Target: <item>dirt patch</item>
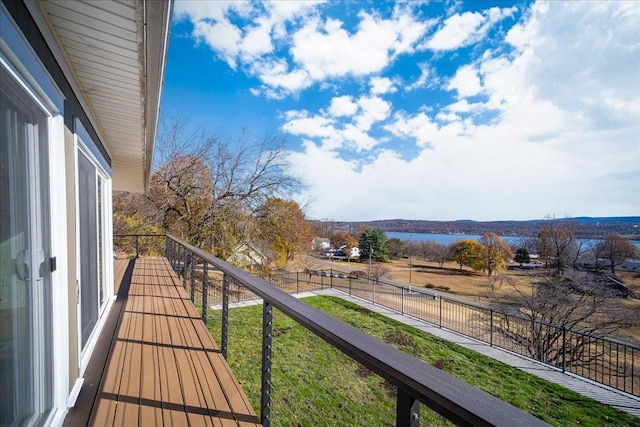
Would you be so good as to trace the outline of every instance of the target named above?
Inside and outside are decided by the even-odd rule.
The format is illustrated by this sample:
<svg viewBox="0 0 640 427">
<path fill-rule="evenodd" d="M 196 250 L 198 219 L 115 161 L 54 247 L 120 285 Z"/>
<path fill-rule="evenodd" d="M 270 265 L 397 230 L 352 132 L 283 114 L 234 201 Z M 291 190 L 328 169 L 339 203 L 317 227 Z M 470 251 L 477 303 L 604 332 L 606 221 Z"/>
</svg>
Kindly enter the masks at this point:
<svg viewBox="0 0 640 427">
<path fill-rule="evenodd" d="M 445 359 L 439 359 L 433 363 L 433 366 L 441 370 L 448 371 L 451 365 L 450 361 L 449 361 Z"/>
<path fill-rule="evenodd" d="M 355 311 L 366 314 L 371 314 L 372 312 L 373 311 L 365 307 L 359 306 L 353 308 Z"/>
<path fill-rule="evenodd" d="M 417 345 L 414 338 L 401 331 L 397 330 L 392 330 L 385 333 L 383 337 L 383 341 L 389 344 L 394 346 L 408 348 L 413 351 L 417 351 Z"/>
</svg>

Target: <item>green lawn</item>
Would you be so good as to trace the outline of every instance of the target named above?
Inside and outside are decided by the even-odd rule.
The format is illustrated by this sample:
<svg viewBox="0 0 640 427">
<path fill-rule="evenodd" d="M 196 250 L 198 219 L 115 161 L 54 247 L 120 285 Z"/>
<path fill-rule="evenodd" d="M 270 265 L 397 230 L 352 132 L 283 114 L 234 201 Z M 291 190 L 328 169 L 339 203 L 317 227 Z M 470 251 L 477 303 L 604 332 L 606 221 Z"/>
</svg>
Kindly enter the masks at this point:
<svg viewBox="0 0 640 427">
<path fill-rule="evenodd" d="M 395 390 L 380 377 L 370 372 L 279 312 L 274 310 L 272 421 L 274 426 L 357 425 L 380 426 L 393 425 L 395 418 Z M 640 419 L 598 403 L 569 390 L 408 326 L 335 297 L 315 297 L 305 299 L 306 302 L 351 325 L 429 363 L 554 425 L 573 426 L 640 426 Z M 230 320 L 228 361 L 258 414 L 260 405 L 262 306 L 230 309 Z M 450 425 L 442 417 L 421 406 L 421 425 Z M 210 311 L 208 326 L 215 340 L 220 341 L 220 311 Z"/>
</svg>

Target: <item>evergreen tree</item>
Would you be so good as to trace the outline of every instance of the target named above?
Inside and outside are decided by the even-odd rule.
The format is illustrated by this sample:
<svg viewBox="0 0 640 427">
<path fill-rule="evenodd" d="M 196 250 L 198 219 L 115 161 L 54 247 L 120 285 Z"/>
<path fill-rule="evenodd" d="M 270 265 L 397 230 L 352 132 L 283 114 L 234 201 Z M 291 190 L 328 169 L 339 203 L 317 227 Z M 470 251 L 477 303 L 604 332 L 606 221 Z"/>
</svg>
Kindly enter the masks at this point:
<svg viewBox="0 0 640 427">
<path fill-rule="evenodd" d="M 359 239 L 360 255 L 360 259 L 364 261 L 369 259 L 370 252 L 372 249 L 371 256 L 373 260 L 381 262 L 389 262 L 389 255 L 387 245 L 387 239 L 385 233 L 382 229 L 368 229 L 363 231 Z"/>
</svg>

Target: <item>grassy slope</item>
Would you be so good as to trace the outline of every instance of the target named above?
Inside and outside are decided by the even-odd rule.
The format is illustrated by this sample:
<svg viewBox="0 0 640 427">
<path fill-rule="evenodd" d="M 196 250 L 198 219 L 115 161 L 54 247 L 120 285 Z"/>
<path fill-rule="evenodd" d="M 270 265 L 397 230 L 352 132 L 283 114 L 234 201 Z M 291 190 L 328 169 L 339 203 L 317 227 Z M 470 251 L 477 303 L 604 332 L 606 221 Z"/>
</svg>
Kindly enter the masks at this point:
<svg viewBox="0 0 640 427">
<path fill-rule="evenodd" d="M 395 392 L 379 377 L 369 372 L 282 314 L 276 311 L 274 319 L 273 390 L 273 425 L 327 425 L 393 425 L 395 414 Z M 640 419 L 600 404 L 571 391 L 461 347 L 337 298 L 329 297 L 306 298 L 306 302 L 355 327 L 395 346 L 554 425 L 617 426 L 640 426 Z M 255 408 L 259 409 L 260 372 L 261 306 L 230 310 L 229 363 Z M 422 406 L 421 411 L 422 425 L 441 425 L 447 422 Z M 219 312 L 211 312 L 209 326 L 215 339 L 219 338 Z"/>
</svg>

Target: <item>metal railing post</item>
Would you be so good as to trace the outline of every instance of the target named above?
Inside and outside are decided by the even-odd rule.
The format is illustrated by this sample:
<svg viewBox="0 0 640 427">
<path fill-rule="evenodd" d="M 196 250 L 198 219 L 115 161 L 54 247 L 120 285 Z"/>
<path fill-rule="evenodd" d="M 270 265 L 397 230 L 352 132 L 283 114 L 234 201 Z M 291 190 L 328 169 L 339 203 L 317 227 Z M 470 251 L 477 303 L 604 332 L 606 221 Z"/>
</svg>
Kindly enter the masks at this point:
<svg viewBox="0 0 640 427">
<path fill-rule="evenodd" d="M 330 289 L 333 289 L 333 270 L 331 267 L 330 272 Z"/>
<path fill-rule="evenodd" d="M 186 289 L 187 281 L 186 276 L 187 278 L 186 268 L 187 270 L 187 262 L 188 254 L 186 248 L 183 247 L 184 252 L 183 255 L 183 264 L 182 268 L 183 284 L 183 288 Z"/>
<path fill-rule="evenodd" d="M 490 346 L 493 346 L 493 324 L 494 320 L 493 313 L 493 309 L 490 309 Z"/>
<path fill-rule="evenodd" d="M 562 332 L 562 372 L 564 373 L 566 369 L 566 326 L 563 325 Z"/>
<path fill-rule="evenodd" d="M 222 302 L 222 320 L 221 343 L 221 352 L 224 358 L 227 359 L 228 343 L 228 334 L 229 312 L 230 284 L 230 280 L 229 276 L 225 273 L 223 277 Z"/>
<path fill-rule="evenodd" d="M 296 294 L 300 293 L 299 292 L 299 271 L 296 271 Z"/>
<path fill-rule="evenodd" d="M 207 323 L 208 305 L 208 263 L 203 260 L 203 268 L 202 291 L 202 319 L 205 324 Z"/>
<path fill-rule="evenodd" d="M 404 314 L 405 310 L 405 289 L 403 286 L 401 289 L 401 314 Z"/>
<path fill-rule="evenodd" d="M 376 281 L 374 281 L 373 283 L 372 281 L 373 293 L 372 303 L 375 305 L 376 301 Z"/>
<path fill-rule="evenodd" d="M 191 287 L 190 292 L 191 300 L 195 305 L 195 286 L 196 264 L 196 257 L 194 253 L 192 253 L 191 256 L 191 277 L 190 281 Z"/>
<path fill-rule="evenodd" d="M 135 240 L 136 254 L 136 258 L 140 257 L 139 256 L 139 235 L 136 235 L 135 238 L 136 238 Z"/>
<path fill-rule="evenodd" d="M 420 402 L 408 394 L 398 387 L 397 392 L 396 424 L 397 427 L 419 427 L 420 424 L 419 415 Z"/>
<path fill-rule="evenodd" d="M 442 325 L 443 314 L 442 309 L 442 296 L 439 296 L 439 326 L 441 329 Z"/>
<path fill-rule="evenodd" d="M 270 427 L 271 405 L 271 373 L 272 351 L 272 338 L 273 308 L 270 302 L 264 300 L 263 307 L 263 324 L 262 347 L 262 369 L 261 392 L 261 424 L 265 427 Z"/>
</svg>

